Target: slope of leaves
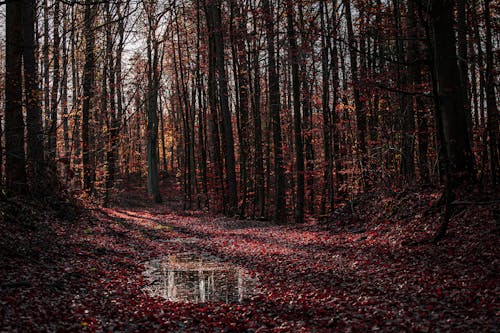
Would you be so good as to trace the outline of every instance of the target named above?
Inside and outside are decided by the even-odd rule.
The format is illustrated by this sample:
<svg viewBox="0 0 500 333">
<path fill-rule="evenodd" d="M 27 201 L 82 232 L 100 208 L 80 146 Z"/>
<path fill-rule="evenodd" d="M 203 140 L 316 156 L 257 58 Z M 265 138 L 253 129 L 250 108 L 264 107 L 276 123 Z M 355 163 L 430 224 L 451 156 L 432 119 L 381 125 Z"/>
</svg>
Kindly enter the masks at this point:
<svg viewBox="0 0 500 333">
<path fill-rule="evenodd" d="M 17 220 L 9 219 L 4 205 L 1 223 L 0 254 L 0 332 L 60 331 L 120 332 L 168 331 L 173 332 L 259 332 L 400 331 L 448 331 L 463 332 L 496 331 L 498 311 L 498 214 L 500 207 L 497 203 L 483 205 L 467 204 L 452 218 L 449 237 L 437 245 L 403 246 L 402 240 L 424 237 L 437 228 L 438 217 L 424 214 L 437 198 L 435 193 L 402 193 L 391 198 L 366 197 L 337 211 L 329 221 L 310 220 L 304 225 L 277 226 L 261 221 L 240 221 L 195 211 L 179 213 L 164 206 L 146 208 L 116 207 L 112 209 L 90 209 L 73 221 L 56 218 L 54 213 L 21 202 L 18 206 L 33 213 L 16 211 Z M 144 263 L 152 258 L 185 251 L 211 254 L 245 268 L 258 277 L 260 284 L 258 295 L 240 304 L 171 302 L 149 296 L 141 290 L 146 283 L 142 273 Z M 196 242 L 168 242 L 172 239 L 196 237 Z M 22 222 L 20 216 L 37 217 L 35 221 Z"/>
</svg>

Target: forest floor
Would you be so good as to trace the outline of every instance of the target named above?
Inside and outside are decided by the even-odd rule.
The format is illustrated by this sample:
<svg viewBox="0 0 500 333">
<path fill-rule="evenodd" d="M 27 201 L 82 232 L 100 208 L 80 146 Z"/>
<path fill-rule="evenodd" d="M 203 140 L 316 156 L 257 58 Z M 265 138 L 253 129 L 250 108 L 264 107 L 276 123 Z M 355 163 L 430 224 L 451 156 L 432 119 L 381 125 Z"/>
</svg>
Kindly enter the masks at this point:
<svg viewBox="0 0 500 333">
<path fill-rule="evenodd" d="M 426 214 L 438 196 L 437 191 L 425 190 L 417 192 L 407 192 L 388 197 L 368 195 L 336 211 L 333 216 L 322 221 L 311 219 L 304 224 L 277 226 L 265 221 L 236 220 L 200 211 L 180 211 L 173 205 L 147 205 L 138 191 L 121 194 L 122 199 L 112 208 L 87 207 L 82 209 L 63 203 L 51 209 L 19 199 L 4 199 L 0 225 L 0 332 L 61 332 L 66 331 L 115 332 L 323 332 L 409 331 L 496 332 L 499 326 L 499 256 L 498 247 L 500 204 L 493 195 L 471 194 L 463 200 L 477 200 L 460 205 L 451 219 L 449 233 L 439 244 L 407 245 L 413 241 L 430 237 L 440 224 L 437 213 Z M 244 268 L 258 284 L 252 295 L 238 303 L 210 302 L 178 302 L 150 295 L 144 289 L 150 282 L 144 272 L 149 260 L 186 252 L 215 256 L 224 262 Z"/>
</svg>

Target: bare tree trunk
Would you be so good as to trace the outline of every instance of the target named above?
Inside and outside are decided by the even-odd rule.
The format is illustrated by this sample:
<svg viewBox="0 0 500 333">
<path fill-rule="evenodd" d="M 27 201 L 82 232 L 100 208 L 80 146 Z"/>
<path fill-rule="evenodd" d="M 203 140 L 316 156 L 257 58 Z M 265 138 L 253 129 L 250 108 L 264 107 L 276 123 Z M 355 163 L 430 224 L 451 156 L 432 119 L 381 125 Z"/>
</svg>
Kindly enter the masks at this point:
<svg viewBox="0 0 500 333">
<path fill-rule="evenodd" d="M 204 101 L 205 93 L 203 85 L 203 77 L 200 69 L 201 65 L 201 17 L 199 0 L 196 1 L 196 17 L 197 37 L 196 44 L 197 48 L 196 55 L 196 81 L 198 100 L 198 106 L 199 110 L 198 115 L 198 143 L 200 155 L 199 160 L 200 162 L 202 187 L 204 203 L 205 207 L 209 207 L 207 159 L 207 148 L 206 140 L 207 142 L 206 125 L 206 104 Z"/>
<path fill-rule="evenodd" d="M 414 157 L 415 133 L 415 112 L 412 101 L 404 93 L 400 93 L 398 99 L 401 118 L 401 145 L 402 149 L 401 160 L 401 171 L 406 181 L 411 183 L 414 179 L 415 173 Z M 397 52 L 397 58 L 398 62 L 397 67 L 398 84 L 402 86 L 406 85 L 408 81 L 408 67 L 401 65 L 406 62 L 403 41 L 403 26 L 401 20 L 402 4 L 401 0 L 394 0 L 394 10 Z"/>
<path fill-rule="evenodd" d="M 303 124 L 303 128 L 305 132 L 304 145 L 305 143 L 306 177 L 306 182 L 309 200 L 306 201 L 308 210 L 310 214 L 314 214 L 315 208 L 315 197 L 316 193 L 314 185 L 315 177 L 314 178 L 315 155 L 315 151 L 313 145 L 313 139 L 312 135 L 313 123 L 312 94 L 315 83 L 309 84 L 310 78 L 308 75 L 307 66 L 307 61 L 306 56 L 302 56 L 301 63 L 300 74 L 302 81 L 302 94 Z M 306 22 L 302 5 L 299 1 L 298 7 L 298 11 L 300 26 L 302 41 L 302 49 L 310 53 L 312 48 L 306 28 Z M 315 63 L 314 54 L 312 54 L 313 59 L 312 62 Z"/>
<path fill-rule="evenodd" d="M 351 0 L 343 0 L 345 10 L 348 38 L 350 60 L 350 64 L 352 81 L 354 100 L 356 111 L 357 141 L 357 145 L 359 149 L 362 165 L 363 183 L 368 187 L 368 179 L 365 171 L 367 167 L 366 162 L 366 117 L 364 107 L 364 103 L 361 98 L 359 89 L 360 89 L 358 70 L 358 64 L 356 52 L 355 41 L 351 12 Z"/>
<path fill-rule="evenodd" d="M 24 123 L 22 111 L 22 75 L 21 71 L 22 67 L 22 1 L 9 1 L 6 5 L 6 41 L 5 74 L 5 149 L 6 159 L 5 163 L 6 185 L 7 190 L 16 193 L 24 193 L 26 190 L 26 178 L 24 140 Z"/>
<path fill-rule="evenodd" d="M 82 185 L 82 181 L 81 177 L 82 173 L 81 165 L 82 161 L 81 156 L 82 139 L 81 132 L 81 111 L 79 105 L 79 81 L 80 81 L 78 68 L 76 60 L 77 36 L 75 24 L 76 18 L 76 11 L 74 5 L 71 9 L 71 52 L 72 94 L 72 107 L 74 114 L 72 136 L 72 153 L 73 157 L 72 164 L 76 182 Z"/>
<path fill-rule="evenodd" d="M 327 204 L 330 213 L 334 208 L 334 189 L 333 170 L 332 133 L 332 124 L 330 106 L 330 83 L 329 79 L 330 75 L 329 64 L 329 51 L 331 47 L 330 39 L 326 36 L 322 36 L 321 41 L 322 55 L 321 53 L 322 73 L 322 94 L 323 128 L 324 164 L 323 169 L 323 176 L 324 186 L 321 203 L 321 214 L 325 214 L 327 211 Z M 324 4 L 320 3 L 320 12 L 321 28 L 324 32 L 326 30 L 325 17 L 325 11 Z M 328 7 L 326 5 L 326 15 L 328 11 Z M 338 83 L 332 83 L 336 85 Z"/>
<path fill-rule="evenodd" d="M 55 1 L 53 11 L 54 9 L 53 18 L 53 48 L 52 57 L 53 69 L 52 84 L 50 98 L 50 113 L 48 135 L 48 141 L 49 163 L 50 168 L 54 174 L 54 176 L 57 176 L 57 126 L 58 96 L 60 76 L 59 51 L 60 42 L 59 27 L 59 1 Z"/>
<path fill-rule="evenodd" d="M 461 87 L 456 54 L 456 47 L 453 26 L 454 19 L 453 14 L 453 0 L 434 0 L 432 4 L 431 19 L 433 39 L 434 65 L 437 93 L 439 103 L 438 107 L 446 150 L 449 174 L 457 182 L 469 180 L 474 178 L 474 171 L 472 154 L 469 141 L 462 97 L 463 92 Z"/>
<path fill-rule="evenodd" d="M 107 127 L 107 131 L 106 135 L 107 139 L 105 170 L 105 185 L 103 203 L 108 205 L 110 192 L 113 187 L 115 178 L 116 158 L 116 145 L 119 127 L 119 123 L 117 123 L 116 110 L 115 95 L 116 91 L 115 86 L 115 62 L 113 52 L 113 40 L 111 34 L 111 24 L 112 19 L 110 10 L 109 3 L 105 3 L 106 19 L 106 55 L 104 63 L 108 67 L 107 74 L 108 72 L 107 79 L 109 83 L 109 95 L 105 96 L 109 103 L 109 109 L 106 108 L 107 103 L 103 103 L 105 107 L 104 110 L 106 113 Z M 103 77 L 103 90 L 106 84 Z"/>
<path fill-rule="evenodd" d="M 43 143 L 42 112 L 40 102 L 40 91 L 39 87 L 35 56 L 35 22 L 34 13 L 35 5 L 33 1 L 29 0 L 23 0 L 23 50 L 25 98 L 26 104 L 27 150 L 27 158 L 29 175 L 31 186 L 31 192 L 36 193 L 47 192 L 49 189 L 44 175 L 45 169 L 45 161 Z"/>
<path fill-rule="evenodd" d="M 50 81 L 49 72 L 50 68 L 49 51 L 49 9 L 48 0 L 43 0 L 43 25 L 44 29 L 43 34 L 43 77 L 44 79 L 43 88 L 44 104 L 43 102 L 44 111 L 43 124 L 46 132 L 50 124 L 47 122 L 50 118 L 50 86 L 49 79 Z"/>
<path fill-rule="evenodd" d="M 94 83 L 95 61 L 94 49 L 95 37 L 93 25 L 95 12 L 94 7 L 93 0 L 86 0 L 85 4 L 84 19 L 85 51 L 85 59 L 83 75 L 82 115 L 81 142 L 83 181 L 82 188 L 86 193 L 90 193 L 93 187 L 92 180 L 92 171 L 90 145 L 90 130 L 89 125 L 92 109 L 93 108 L 92 101 L 94 93 Z"/>
<path fill-rule="evenodd" d="M 241 202 L 239 209 L 239 215 L 244 217 L 247 203 L 249 180 L 248 171 L 249 141 L 250 130 L 249 129 L 249 70 L 245 42 L 247 38 L 247 23 L 246 19 L 247 13 L 245 9 L 235 6 L 237 13 L 237 20 L 238 24 L 236 27 L 236 43 L 237 59 L 232 59 L 237 62 L 237 80 L 239 103 L 238 113 L 239 115 L 239 135 L 240 157 L 240 166 L 241 180 L 240 184 Z M 232 4 L 237 2 L 233 0 Z"/>
<path fill-rule="evenodd" d="M 218 122 L 219 124 L 219 117 L 217 107 L 218 102 L 217 97 L 216 66 L 215 44 L 213 30 L 214 29 L 212 19 L 206 14 L 207 27 L 208 29 L 208 41 L 209 45 L 208 50 L 208 100 L 209 110 L 208 125 L 210 134 L 209 139 L 211 156 L 210 157 L 215 171 L 215 189 L 217 194 L 222 197 L 223 208 L 225 204 L 225 195 L 223 185 L 223 165 L 221 153 L 221 142 Z"/>
<path fill-rule="evenodd" d="M 304 174 L 305 170 L 304 161 L 302 130 L 301 103 L 300 89 L 299 66 L 301 61 L 300 52 L 297 45 L 297 41 L 294 26 L 294 5 L 292 1 L 288 0 L 286 4 L 287 18 L 287 30 L 289 45 L 288 57 L 292 67 L 292 80 L 293 102 L 294 133 L 296 166 L 296 176 L 297 182 L 296 191 L 295 214 L 295 223 L 302 223 L 304 220 L 304 200 L 305 196 L 304 189 Z"/>
<path fill-rule="evenodd" d="M 224 139 L 225 164 L 227 193 L 227 206 L 226 211 L 230 216 L 236 213 L 238 201 L 237 186 L 235 166 L 234 141 L 231 114 L 229 106 L 227 80 L 225 65 L 224 48 L 224 44 L 221 26 L 222 26 L 221 9 L 221 2 L 210 0 L 207 6 L 207 16 L 212 20 L 212 32 L 214 40 L 218 81 L 219 95 L 223 129 Z"/>
<path fill-rule="evenodd" d="M 252 102 L 252 116 L 254 132 L 254 154 L 255 176 L 255 194 L 254 198 L 255 214 L 258 218 L 264 218 L 265 212 L 264 170 L 262 133 L 261 111 L 260 107 L 261 99 L 261 94 L 259 54 L 257 35 L 257 20 L 254 14 L 253 21 L 253 29 L 252 34 L 253 38 L 252 47 L 252 53 L 253 79 Z"/>
<path fill-rule="evenodd" d="M 407 16 L 408 51 L 407 53 L 409 66 L 408 71 L 408 75 L 410 86 L 415 93 L 422 82 L 422 77 L 420 61 L 421 53 L 421 46 L 419 40 L 421 36 L 417 22 L 416 11 L 414 0 L 408 1 Z M 425 104 L 422 96 L 415 96 L 409 104 L 408 102 L 408 108 L 416 108 L 417 112 L 418 136 L 418 168 L 421 180 L 427 183 L 429 181 L 428 162 L 427 154 L 428 146 L 428 127 L 425 109 Z M 410 115 L 416 111 L 409 111 Z"/>
<path fill-rule="evenodd" d="M 275 191 L 274 204 L 275 208 L 274 213 L 274 220 L 278 223 L 286 223 L 286 203 L 285 199 L 286 185 L 283 162 L 282 137 L 281 139 L 280 99 L 279 74 L 277 68 L 275 50 L 275 38 L 274 17 L 269 0 L 262 0 L 262 8 L 265 19 L 266 34 L 267 42 L 268 64 L 269 105 L 272 124 L 274 151 L 274 163 Z"/>
<path fill-rule="evenodd" d="M 457 8 L 458 38 L 458 60 L 460 76 L 460 82 L 462 86 L 463 95 L 462 95 L 464 106 L 465 117 L 466 119 L 469 136 L 472 139 L 472 120 L 470 104 L 470 100 L 468 72 L 468 66 L 467 37 L 466 3 L 466 0 L 457 0 L 456 4 Z"/>
<path fill-rule="evenodd" d="M 497 184 L 497 175 L 500 171 L 499 152 L 500 147 L 498 111 L 496 101 L 495 86 L 493 49 L 492 30 L 490 7 L 490 0 L 484 0 L 484 10 L 486 33 L 486 45 L 485 49 L 486 53 L 486 97 L 488 121 L 487 126 L 488 138 L 489 136 L 490 170 L 493 184 Z"/>
<path fill-rule="evenodd" d="M 122 158 L 119 158 L 119 148 L 121 141 L 121 137 L 120 135 L 121 131 L 126 132 L 124 121 L 123 95 L 122 90 L 123 83 L 122 82 L 122 57 L 125 40 L 124 38 L 125 30 L 125 25 L 124 21 L 125 17 L 121 10 L 121 5 L 117 2 L 118 28 L 118 42 L 115 61 L 116 89 L 117 108 L 116 115 L 116 128 L 114 145 L 115 165 L 116 171 L 120 172 L 120 167 Z M 128 10 L 128 3 L 124 9 Z"/>
<path fill-rule="evenodd" d="M 153 27 L 157 26 L 154 8 L 148 8 L 148 18 L 149 22 L 147 44 L 147 57 L 148 61 L 147 76 L 148 81 L 147 96 L 147 159 L 148 175 L 147 180 L 148 194 L 151 195 L 156 203 L 160 203 L 162 201 L 159 189 L 158 162 L 157 148 L 158 144 L 158 119 L 157 106 L 158 100 L 159 78 L 158 62 L 159 58 L 158 49 L 158 42 L 155 35 L 156 31 Z"/>
<path fill-rule="evenodd" d="M 65 15 L 63 19 L 63 28 L 62 51 L 62 71 L 61 92 L 62 114 L 63 130 L 64 152 L 64 176 L 67 181 L 69 177 L 70 165 L 70 158 L 71 154 L 69 140 L 68 105 L 68 58 L 67 39 L 68 21 L 68 17 Z"/>
</svg>

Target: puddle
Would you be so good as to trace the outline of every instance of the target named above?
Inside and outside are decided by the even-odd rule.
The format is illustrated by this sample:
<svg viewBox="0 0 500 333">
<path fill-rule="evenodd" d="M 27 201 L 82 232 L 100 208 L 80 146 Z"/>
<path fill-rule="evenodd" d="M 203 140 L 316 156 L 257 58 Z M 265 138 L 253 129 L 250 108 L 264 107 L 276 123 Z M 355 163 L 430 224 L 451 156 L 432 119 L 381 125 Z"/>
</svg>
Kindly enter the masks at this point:
<svg viewBox="0 0 500 333">
<path fill-rule="evenodd" d="M 203 256 L 193 253 L 180 253 L 146 263 L 146 270 L 144 274 L 150 283 L 144 290 L 153 296 L 160 296 L 171 301 L 185 301 L 197 303 L 206 302 L 216 302 L 237 303 L 249 298 L 256 293 L 257 280 L 251 277 L 247 271 L 241 268 L 221 262 L 219 258 L 211 256 Z"/>
</svg>

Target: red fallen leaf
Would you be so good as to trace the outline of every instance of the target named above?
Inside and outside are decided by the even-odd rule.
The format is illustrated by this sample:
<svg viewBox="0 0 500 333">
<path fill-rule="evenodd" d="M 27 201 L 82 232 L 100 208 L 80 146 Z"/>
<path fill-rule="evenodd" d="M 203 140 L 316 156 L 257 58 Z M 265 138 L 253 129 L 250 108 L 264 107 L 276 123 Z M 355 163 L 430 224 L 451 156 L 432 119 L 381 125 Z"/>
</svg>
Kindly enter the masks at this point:
<svg viewBox="0 0 500 333">
<path fill-rule="evenodd" d="M 436 293 L 435 291 L 437 297 L 442 297 L 442 288 L 438 286 L 436 289 Z"/>
</svg>

